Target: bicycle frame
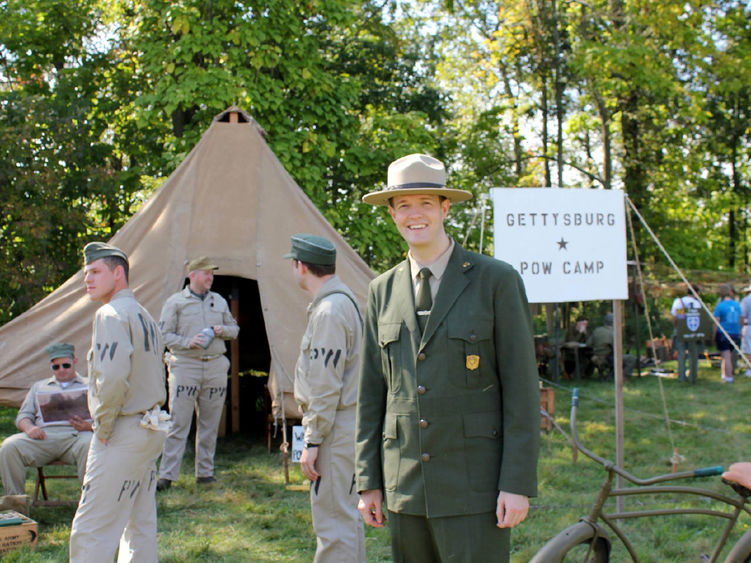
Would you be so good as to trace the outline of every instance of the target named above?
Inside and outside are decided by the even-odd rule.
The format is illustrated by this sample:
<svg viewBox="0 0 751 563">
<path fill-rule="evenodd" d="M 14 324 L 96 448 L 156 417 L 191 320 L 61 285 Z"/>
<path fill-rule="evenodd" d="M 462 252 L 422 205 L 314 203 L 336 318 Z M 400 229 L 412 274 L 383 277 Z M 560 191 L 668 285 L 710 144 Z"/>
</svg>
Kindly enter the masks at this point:
<svg viewBox="0 0 751 563">
<path fill-rule="evenodd" d="M 585 455 L 603 466 L 607 472 L 607 476 L 588 515 L 581 519 L 578 532 L 581 536 L 587 534 L 587 529 L 581 529 L 581 522 L 590 526 L 589 538 L 593 541 L 602 536 L 609 543 L 608 535 L 599 523 L 600 519 L 619 538 L 635 562 L 639 561 L 633 546 L 615 521 L 655 516 L 696 514 L 724 518 L 728 521 L 708 561 L 715 562 L 727 540 L 742 511 L 751 515 L 751 509 L 747 506 L 745 497 L 733 498 L 707 489 L 685 486 L 654 486 L 658 483 L 690 478 L 718 475 L 722 474 L 723 468 L 718 466 L 660 475 L 646 479 L 638 478 L 613 462 L 602 457 L 583 446 L 579 439 L 576 422 L 578 407 L 578 389 L 573 390 L 570 420 L 573 445 Z M 698 508 L 672 508 L 604 513 L 603 508 L 608 498 L 622 496 L 654 495 L 671 494 L 694 495 L 715 500 L 733 507 L 731 512 Z M 613 488 L 613 479 L 616 474 L 637 486 L 620 488 Z M 751 540 L 751 532 L 747 532 L 738 543 L 748 544 Z M 555 538 L 548 543 L 550 554 L 556 551 Z M 568 536 L 577 533 L 577 524 L 565 531 Z M 580 541 L 585 541 L 587 537 L 582 537 Z"/>
</svg>

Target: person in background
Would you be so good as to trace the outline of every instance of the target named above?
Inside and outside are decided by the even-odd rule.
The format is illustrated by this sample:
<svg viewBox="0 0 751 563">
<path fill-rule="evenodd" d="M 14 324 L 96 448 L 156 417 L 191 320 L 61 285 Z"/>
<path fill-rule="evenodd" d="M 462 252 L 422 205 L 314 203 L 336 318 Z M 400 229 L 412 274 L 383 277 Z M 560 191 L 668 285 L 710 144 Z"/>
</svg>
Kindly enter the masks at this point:
<svg viewBox="0 0 751 563">
<path fill-rule="evenodd" d="M 44 419 L 38 397 L 65 391 L 80 391 L 85 399 L 89 381 L 76 372 L 77 359 L 72 344 L 56 343 L 46 348 L 50 362 L 51 376 L 33 384 L 26 396 L 16 418 L 16 426 L 21 432 L 7 437 L 0 448 L 0 474 L 6 496 L 25 495 L 25 481 L 27 468 L 42 466 L 58 459 L 77 468 L 79 479 L 83 480 L 92 432 L 91 418 L 87 415 L 83 416 L 71 412 L 66 420 L 56 420 L 53 425 Z M 20 499 L 24 501 L 17 506 L 21 509 L 28 499 Z M 0 506 L 5 507 L 9 502 L 1 502 Z"/>
<path fill-rule="evenodd" d="M 118 551 L 118 562 L 156 563 L 158 559 L 157 544 L 157 514 L 155 496 L 156 462 L 166 437 L 165 414 L 159 409 L 165 400 L 164 367 L 162 360 L 163 347 L 157 325 L 147 310 L 138 302 L 129 286 L 129 259 L 121 249 L 102 242 L 91 242 L 84 247 L 84 282 L 90 299 L 102 303 L 95 313 L 88 367 L 89 386 L 88 399 L 94 433 L 89 451 L 81 496 L 72 524 L 69 549 L 71 563 L 111 562 Z"/>
<path fill-rule="evenodd" d="M 722 381 L 726 383 L 733 383 L 733 359 L 732 354 L 734 349 L 733 344 L 740 347 L 741 319 L 741 307 L 734 298 L 734 287 L 729 284 L 720 284 L 719 289 L 720 301 L 714 311 L 714 316 L 724 331 L 720 330 L 715 325 L 714 332 L 714 337 L 717 348 L 721 355 L 721 373 Z"/>
<path fill-rule="evenodd" d="M 697 311 L 701 311 L 701 304 L 693 295 L 686 285 L 684 288 L 684 295 L 675 299 L 671 307 L 671 316 L 674 328 L 672 338 L 673 348 L 677 353 L 677 362 L 678 380 L 684 382 L 689 380 L 686 375 L 686 356 L 688 352 L 689 368 L 689 375 L 691 383 L 696 383 L 698 375 L 698 359 L 700 342 L 696 339 L 687 339 L 679 337 L 677 330 L 678 323 L 683 322 L 685 323 L 687 311 L 693 310 Z M 700 289 L 694 285 L 693 288 L 698 295 Z"/>
<path fill-rule="evenodd" d="M 614 344 L 613 313 L 607 313 L 603 320 L 603 324 L 595 329 L 588 339 L 587 343 L 592 349 L 592 362 L 597 368 L 604 379 L 612 379 L 613 375 L 614 359 Z M 636 356 L 630 354 L 624 353 L 622 359 L 623 377 L 631 377 L 636 363 Z"/>
<path fill-rule="evenodd" d="M 168 350 L 167 359 L 169 370 L 169 407 L 172 419 L 160 464 L 160 478 L 157 484 L 157 491 L 167 490 L 178 478 L 194 411 L 196 415 L 195 478 L 198 484 L 215 483 L 214 460 L 218 430 L 226 397 L 227 375 L 230 363 L 226 355 L 226 340 L 236 339 L 240 330 L 224 298 L 211 290 L 216 267 L 207 257 L 199 257 L 187 265 L 189 284 L 183 290 L 170 296 L 163 306 L 159 327 Z"/>
<path fill-rule="evenodd" d="M 313 527 L 317 537 L 315 563 L 366 563 L 364 530 L 357 508 L 359 498 L 354 488 L 355 418 L 362 332 L 362 317 L 354 295 L 336 274 L 336 248 L 327 238 L 301 232 L 291 237 L 291 251 L 283 257 L 292 259 L 292 271 L 295 282 L 313 298 L 307 309 L 307 324 L 295 370 L 294 393 L 301 412 L 304 429 L 304 448 L 300 461 L 301 470 L 311 482 L 310 497 Z"/>
<path fill-rule="evenodd" d="M 574 324 L 572 324 L 568 327 L 565 338 L 567 342 L 571 342 L 586 343 L 588 336 L 588 321 L 584 316 L 579 316 Z"/>
<path fill-rule="evenodd" d="M 566 374 L 574 374 L 578 378 L 582 374 L 589 376 L 594 368 L 591 362 L 591 350 L 585 346 L 589 336 L 588 329 L 588 320 L 583 316 L 579 316 L 575 323 L 570 324 L 565 333 L 565 340 L 560 349 L 563 355 L 563 365 Z"/>
<path fill-rule="evenodd" d="M 740 304 L 741 305 L 742 331 L 742 350 L 748 362 L 751 361 L 751 282 L 749 285 L 743 289 L 745 295 Z M 744 372 L 744 376 L 751 377 L 751 368 L 747 368 Z"/>
</svg>

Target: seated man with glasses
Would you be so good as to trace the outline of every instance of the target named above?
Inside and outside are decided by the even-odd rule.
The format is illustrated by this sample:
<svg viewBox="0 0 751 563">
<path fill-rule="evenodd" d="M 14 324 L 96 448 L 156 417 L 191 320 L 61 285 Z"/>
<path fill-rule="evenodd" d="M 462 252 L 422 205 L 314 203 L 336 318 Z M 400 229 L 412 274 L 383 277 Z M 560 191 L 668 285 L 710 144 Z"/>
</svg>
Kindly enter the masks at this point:
<svg viewBox="0 0 751 563">
<path fill-rule="evenodd" d="M 25 495 L 25 480 L 27 467 L 43 466 L 57 459 L 77 467 L 79 479 L 83 478 L 92 431 L 91 421 L 87 404 L 88 380 L 75 372 L 76 360 L 73 344 L 57 343 L 47 348 L 52 376 L 37 382 L 32 385 L 20 409 L 15 422 L 21 432 L 7 437 L 0 448 L 0 473 L 6 497 L 0 500 L 0 508 L 12 508 L 22 512 L 28 500 L 19 495 Z"/>
</svg>

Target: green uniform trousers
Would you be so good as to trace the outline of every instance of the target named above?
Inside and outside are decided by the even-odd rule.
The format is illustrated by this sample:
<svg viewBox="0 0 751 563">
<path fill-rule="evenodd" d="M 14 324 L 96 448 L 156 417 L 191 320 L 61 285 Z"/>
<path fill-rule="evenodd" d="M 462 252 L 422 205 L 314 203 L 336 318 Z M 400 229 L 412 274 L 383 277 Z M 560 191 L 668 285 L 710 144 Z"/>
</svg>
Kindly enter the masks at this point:
<svg viewBox="0 0 751 563">
<path fill-rule="evenodd" d="M 433 518 L 402 514 L 389 511 L 388 515 L 391 534 L 394 563 L 497 563 L 509 561 L 510 539 L 510 530 L 497 528 L 495 512 L 470 515 Z"/>
</svg>

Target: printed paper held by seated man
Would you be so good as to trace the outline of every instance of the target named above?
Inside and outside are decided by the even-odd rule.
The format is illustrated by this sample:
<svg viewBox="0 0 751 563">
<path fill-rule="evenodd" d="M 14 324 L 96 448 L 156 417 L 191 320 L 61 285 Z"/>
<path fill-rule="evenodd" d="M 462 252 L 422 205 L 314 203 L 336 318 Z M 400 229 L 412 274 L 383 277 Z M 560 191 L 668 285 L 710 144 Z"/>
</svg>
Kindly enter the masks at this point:
<svg viewBox="0 0 751 563">
<path fill-rule="evenodd" d="M 44 392 L 38 392 L 37 397 L 41 413 L 42 422 L 44 426 L 57 425 L 64 425 L 69 423 L 68 421 L 75 416 L 83 420 L 90 421 L 92 420 L 88 407 L 87 396 L 87 389 L 76 389 L 70 390 Z"/>
</svg>

